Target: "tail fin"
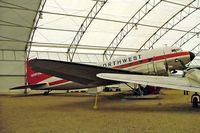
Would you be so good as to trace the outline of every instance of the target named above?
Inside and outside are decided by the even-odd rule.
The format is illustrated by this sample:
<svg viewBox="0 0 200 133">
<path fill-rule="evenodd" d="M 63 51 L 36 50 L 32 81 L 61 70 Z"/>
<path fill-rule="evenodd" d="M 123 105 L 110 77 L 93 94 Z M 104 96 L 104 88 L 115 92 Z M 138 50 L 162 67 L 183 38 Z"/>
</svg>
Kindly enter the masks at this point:
<svg viewBox="0 0 200 133">
<path fill-rule="evenodd" d="M 29 66 L 29 62 L 27 62 L 27 79 L 28 85 L 31 85 L 40 83 L 45 80 L 51 77 L 52 77 L 52 76 L 38 72 L 35 71 L 31 69 L 30 64 Z"/>
</svg>

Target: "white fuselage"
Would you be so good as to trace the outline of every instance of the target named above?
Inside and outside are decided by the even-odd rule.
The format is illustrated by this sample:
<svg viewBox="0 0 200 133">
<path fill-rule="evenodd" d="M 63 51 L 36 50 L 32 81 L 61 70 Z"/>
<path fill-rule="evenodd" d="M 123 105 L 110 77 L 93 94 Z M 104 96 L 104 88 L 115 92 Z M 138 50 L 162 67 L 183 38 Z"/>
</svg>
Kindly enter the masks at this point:
<svg viewBox="0 0 200 133">
<path fill-rule="evenodd" d="M 152 74 L 165 75 L 167 74 L 166 69 L 166 65 L 168 65 L 169 69 L 169 70 L 178 69 L 183 69 L 183 67 L 180 62 L 177 62 L 174 60 L 179 59 L 185 63 L 183 64 L 186 64 L 190 62 L 190 58 L 189 53 L 185 51 L 181 51 L 180 49 L 170 47 L 166 47 L 166 48 L 153 49 L 146 51 L 140 52 L 130 55 L 120 58 L 114 59 L 100 63 L 99 65 L 105 67 L 107 67 L 119 69 L 123 69 L 136 72 L 140 72 L 146 74 Z"/>
</svg>

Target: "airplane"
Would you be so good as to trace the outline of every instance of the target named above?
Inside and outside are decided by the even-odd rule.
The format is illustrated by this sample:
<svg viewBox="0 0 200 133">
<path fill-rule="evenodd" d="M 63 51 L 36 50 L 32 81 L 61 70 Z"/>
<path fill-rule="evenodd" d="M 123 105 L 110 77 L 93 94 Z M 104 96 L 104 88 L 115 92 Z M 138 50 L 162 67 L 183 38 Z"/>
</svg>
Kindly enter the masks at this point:
<svg viewBox="0 0 200 133">
<path fill-rule="evenodd" d="M 187 51 L 183 51 L 177 47 L 165 47 L 163 48 L 151 49 L 151 50 L 139 52 L 134 54 L 102 62 L 96 65 L 80 64 L 81 63 L 58 61 L 54 60 L 40 59 L 33 59 L 28 62 L 27 75 L 28 85 L 11 88 L 11 90 L 17 89 L 30 88 L 33 90 L 48 90 L 44 92 L 47 94 L 52 90 L 67 90 L 87 88 L 96 88 L 100 86 L 105 86 L 114 84 L 125 83 L 131 83 L 164 87 L 175 89 L 179 89 L 189 91 L 194 91 L 195 93 L 192 97 L 193 106 L 197 107 L 200 100 L 200 96 L 196 92 L 200 92 L 200 91 L 197 87 L 199 84 L 194 81 L 192 80 L 196 77 L 190 74 L 190 73 L 194 74 L 190 71 L 200 71 L 196 69 L 188 70 L 184 77 L 176 80 L 183 84 L 175 84 L 175 77 L 167 77 L 172 70 L 175 74 L 176 70 L 185 70 L 186 68 L 185 64 L 187 64 L 193 60 L 196 56 L 191 52 Z M 192 81 L 192 86 L 189 86 Z"/>
</svg>

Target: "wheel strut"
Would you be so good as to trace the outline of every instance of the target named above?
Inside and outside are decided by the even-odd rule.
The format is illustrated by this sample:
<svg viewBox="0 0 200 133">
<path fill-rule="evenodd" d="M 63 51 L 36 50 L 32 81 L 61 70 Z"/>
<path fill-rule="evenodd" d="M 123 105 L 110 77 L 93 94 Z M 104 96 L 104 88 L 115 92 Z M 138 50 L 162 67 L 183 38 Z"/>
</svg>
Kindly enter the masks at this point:
<svg viewBox="0 0 200 133">
<path fill-rule="evenodd" d="M 28 93 L 27 88 L 25 88 L 24 91 L 24 95 L 27 95 Z"/>
<path fill-rule="evenodd" d="M 94 109 L 98 109 L 98 104 L 97 106 L 98 102 L 98 92 L 96 92 L 95 102 L 93 108 Z"/>
</svg>

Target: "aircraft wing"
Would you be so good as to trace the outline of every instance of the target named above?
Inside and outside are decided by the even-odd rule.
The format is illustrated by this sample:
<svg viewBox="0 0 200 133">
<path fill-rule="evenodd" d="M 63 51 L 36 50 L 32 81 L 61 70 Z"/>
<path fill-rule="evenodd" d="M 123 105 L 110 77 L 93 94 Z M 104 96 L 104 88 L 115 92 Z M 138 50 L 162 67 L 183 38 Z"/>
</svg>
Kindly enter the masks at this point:
<svg viewBox="0 0 200 133">
<path fill-rule="evenodd" d="M 39 59 L 29 60 L 30 67 L 34 70 L 39 72 L 46 73 L 46 74 L 62 78 L 68 80 L 87 85 L 106 85 L 110 84 L 119 83 L 119 81 L 107 80 L 99 78 L 96 75 L 100 73 L 111 73 L 130 74 L 142 74 L 137 72 L 132 72 L 124 70 L 115 69 L 98 66 L 82 64 L 71 62 L 57 61 L 53 60 Z"/>
<path fill-rule="evenodd" d="M 174 77 L 156 76 L 141 75 L 125 74 L 116 74 L 106 73 L 103 73 L 96 75 L 100 78 L 110 80 L 125 82 L 129 83 L 133 83 L 146 85 L 153 86 L 161 87 L 174 89 L 183 90 L 196 92 L 200 92 L 200 84 L 188 78 L 178 77 Z"/>
</svg>

